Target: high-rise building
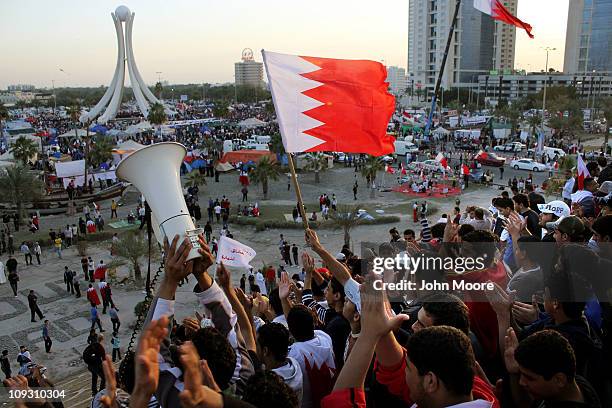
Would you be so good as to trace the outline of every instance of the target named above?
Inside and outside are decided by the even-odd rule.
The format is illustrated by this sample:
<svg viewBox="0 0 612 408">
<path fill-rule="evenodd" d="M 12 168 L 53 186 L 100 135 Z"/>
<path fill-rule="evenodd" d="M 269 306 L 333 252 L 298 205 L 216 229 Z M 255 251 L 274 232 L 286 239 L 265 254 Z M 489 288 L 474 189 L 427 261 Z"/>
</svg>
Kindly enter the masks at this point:
<svg viewBox="0 0 612 408">
<path fill-rule="evenodd" d="M 461 5 L 441 84 L 446 90 L 452 87 L 466 87 L 477 82 L 478 75 L 487 74 L 493 69 L 513 69 L 514 61 L 515 28 L 497 24 L 490 16 L 474 8 L 472 1 L 463 1 Z M 409 0 L 408 52 L 408 87 L 434 89 L 438 73 L 440 69 L 450 27 L 455 9 L 455 2 L 447 0 Z M 504 4 L 515 14 L 518 0 L 505 0 Z"/>
<path fill-rule="evenodd" d="M 399 95 L 404 94 L 408 86 L 406 72 L 404 68 L 393 66 L 388 66 L 387 69 L 387 81 L 389 84 L 389 89 L 391 93 L 395 95 Z"/>
<path fill-rule="evenodd" d="M 494 36 L 493 65 L 493 69 L 502 72 L 514 69 L 516 37 L 516 27 L 499 21 L 494 21 L 495 27 Z M 504 0 L 503 3 L 507 10 L 513 15 L 517 15 L 518 0 Z"/>
<path fill-rule="evenodd" d="M 27 92 L 36 90 L 34 85 L 26 84 L 17 84 L 15 85 L 9 85 L 6 89 L 10 92 L 20 91 Z"/>
<path fill-rule="evenodd" d="M 238 86 L 250 86 L 263 87 L 264 83 L 263 80 L 263 63 L 254 61 L 252 49 L 245 49 L 242 53 L 242 62 L 235 62 L 235 84 Z"/>
<path fill-rule="evenodd" d="M 612 41 L 612 26 L 609 21 L 612 14 L 612 0 L 570 0 L 569 5 L 564 62 L 564 72 L 571 74 L 585 74 L 594 72 L 601 73 L 610 73 L 612 69 L 612 49 L 609 45 Z"/>
</svg>

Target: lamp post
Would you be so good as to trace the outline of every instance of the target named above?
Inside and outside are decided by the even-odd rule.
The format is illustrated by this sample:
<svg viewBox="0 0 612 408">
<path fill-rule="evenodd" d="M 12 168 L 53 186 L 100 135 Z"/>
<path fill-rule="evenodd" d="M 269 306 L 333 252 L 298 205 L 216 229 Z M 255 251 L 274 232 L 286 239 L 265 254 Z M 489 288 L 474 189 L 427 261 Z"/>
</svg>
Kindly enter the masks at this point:
<svg viewBox="0 0 612 408">
<path fill-rule="evenodd" d="M 548 68 L 549 52 L 557 49 L 553 47 L 543 47 L 546 53 L 545 75 L 544 82 L 543 96 L 542 113 L 542 129 L 544 126 L 545 117 L 546 97 L 547 88 L 548 76 Z"/>
</svg>

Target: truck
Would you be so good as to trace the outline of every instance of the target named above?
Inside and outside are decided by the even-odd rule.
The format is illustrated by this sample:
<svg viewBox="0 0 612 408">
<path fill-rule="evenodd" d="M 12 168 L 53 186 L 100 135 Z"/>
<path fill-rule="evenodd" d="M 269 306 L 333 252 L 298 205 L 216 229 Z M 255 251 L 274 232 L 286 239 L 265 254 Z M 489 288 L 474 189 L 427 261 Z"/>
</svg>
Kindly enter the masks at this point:
<svg viewBox="0 0 612 408">
<path fill-rule="evenodd" d="M 395 147 L 395 154 L 398 155 L 405 155 L 414 153 L 418 153 L 419 149 L 418 148 L 414 143 L 406 141 L 400 141 L 396 140 L 394 143 Z"/>
</svg>

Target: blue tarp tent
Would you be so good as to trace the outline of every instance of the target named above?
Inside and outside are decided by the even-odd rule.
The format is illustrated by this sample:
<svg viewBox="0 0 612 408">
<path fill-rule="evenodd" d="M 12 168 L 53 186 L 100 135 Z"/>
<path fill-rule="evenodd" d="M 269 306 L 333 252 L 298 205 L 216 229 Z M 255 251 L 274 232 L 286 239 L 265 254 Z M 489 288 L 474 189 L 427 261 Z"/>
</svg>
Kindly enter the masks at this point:
<svg viewBox="0 0 612 408">
<path fill-rule="evenodd" d="M 90 128 L 91 131 L 104 135 L 108 130 L 109 129 L 100 124 L 96 124 L 96 125 Z"/>
</svg>

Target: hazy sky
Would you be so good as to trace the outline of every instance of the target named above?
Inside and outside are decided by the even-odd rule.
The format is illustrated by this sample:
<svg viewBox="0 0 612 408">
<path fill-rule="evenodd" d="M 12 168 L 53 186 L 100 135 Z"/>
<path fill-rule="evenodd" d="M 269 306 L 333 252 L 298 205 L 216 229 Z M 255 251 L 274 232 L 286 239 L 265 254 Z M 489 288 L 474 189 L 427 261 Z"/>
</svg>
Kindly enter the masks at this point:
<svg viewBox="0 0 612 408">
<path fill-rule="evenodd" d="M 0 8 L 0 90 L 10 84 L 25 83 L 50 88 L 53 79 L 56 86 L 107 86 L 112 78 L 116 61 L 116 36 L 110 13 L 123 3 L 136 13 L 133 32 L 134 52 L 138 68 L 145 81 L 151 84 L 157 80 L 157 71 L 163 72 L 162 79 L 174 83 L 233 82 L 233 62 L 240 61 L 242 48 L 253 48 L 256 60 L 261 60 L 261 47 L 273 51 L 312 56 L 382 60 L 388 65 L 406 66 L 407 40 L 408 0 L 311 0 L 307 2 L 272 0 L 126 0 L 122 2 L 69 0 L 1 0 Z M 550 55 L 549 66 L 562 70 L 568 0 L 519 0 L 518 17 L 534 26 L 535 40 L 530 40 L 522 30 L 517 30 L 516 68 L 539 70 L 544 68 L 545 54 L 540 47 L 552 46 L 558 49 Z"/>
</svg>

